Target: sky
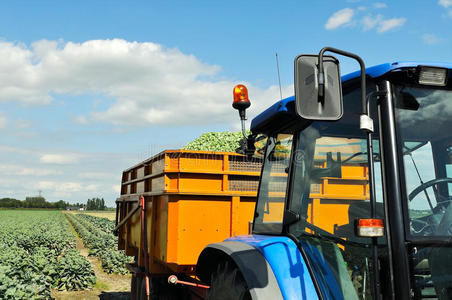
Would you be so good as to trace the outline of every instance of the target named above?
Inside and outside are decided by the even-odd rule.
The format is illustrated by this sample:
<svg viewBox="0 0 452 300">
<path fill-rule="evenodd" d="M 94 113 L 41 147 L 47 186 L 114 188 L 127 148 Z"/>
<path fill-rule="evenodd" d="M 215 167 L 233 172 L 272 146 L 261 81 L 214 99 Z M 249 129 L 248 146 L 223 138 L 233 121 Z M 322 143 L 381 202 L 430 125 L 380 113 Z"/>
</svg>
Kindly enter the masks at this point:
<svg viewBox="0 0 452 300">
<path fill-rule="evenodd" d="M 280 98 L 275 56 L 278 52 L 283 97 L 293 96 L 293 60 L 300 53 L 316 53 L 326 45 L 356 53 L 362 57 L 367 66 L 388 62 L 415 60 L 452 62 L 452 0 L 416 1 L 368 1 L 364 0 L 294 1 L 30 1 L 0 1 L 0 196 L 21 199 L 41 193 L 49 201 L 85 202 L 89 198 L 102 196 L 111 207 L 119 194 L 121 175 L 123 170 L 165 149 L 178 149 L 204 132 L 237 130 L 240 124 L 237 112 L 231 108 L 233 86 L 240 83 L 247 84 L 252 105 L 248 111 L 249 120 Z M 354 61 L 341 58 L 341 73 L 345 74 L 359 69 Z"/>
</svg>

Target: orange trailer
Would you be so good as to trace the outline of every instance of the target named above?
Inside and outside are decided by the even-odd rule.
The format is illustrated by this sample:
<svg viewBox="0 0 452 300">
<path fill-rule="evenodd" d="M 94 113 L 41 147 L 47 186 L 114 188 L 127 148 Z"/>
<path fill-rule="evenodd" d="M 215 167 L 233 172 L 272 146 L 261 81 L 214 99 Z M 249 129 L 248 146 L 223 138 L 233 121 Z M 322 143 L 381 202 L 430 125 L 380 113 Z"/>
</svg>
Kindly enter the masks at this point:
<svg viewBox="0 0 452 300">
<path fill-rule="evenodd" d="M 231 236 L 248 234 L 253 215 L 261 166 L 260 160 L 248 161 L 244 156 L 234 153 L 175 150 L 167 150 L 123 172 L 121 191 L 121 196 L 116 200 L 117 208 L 117 225 L 121 225 L 118 231 L 119 249 L 124 250 L 127 255 L 137 257 L 137 266 L 145 267 L 145 253 L 149 260 L 148 269 L 153 274 L 183 273 L 192 276 L 199 255 L 207 244 L 222 241 Z M 142 195 L 145 208 L 144 212 L 146 227 L 142 228 L 140 213 L 136 213 L 139 207 Z M 148 243 L 147 252 L 143 246 L 145 239 Z M 146 232 L 146 238 L 143 237 L 143 228 Z M 128 220 L 124 221 L 129 216 Z"/>
</svg>

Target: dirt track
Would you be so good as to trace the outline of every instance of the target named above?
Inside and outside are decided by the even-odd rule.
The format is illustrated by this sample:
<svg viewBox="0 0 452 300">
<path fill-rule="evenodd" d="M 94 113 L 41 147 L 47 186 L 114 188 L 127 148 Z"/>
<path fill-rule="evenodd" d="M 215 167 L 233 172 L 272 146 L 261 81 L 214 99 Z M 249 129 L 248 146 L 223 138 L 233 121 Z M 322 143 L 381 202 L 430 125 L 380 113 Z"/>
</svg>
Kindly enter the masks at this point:
<svg viewBox="0 0 452 300">
<path fill-rule="evenodd" d="M 51 295 L 56 299 L 66 300 L 73 299 L 81 300 L 84 299 L 88 300 L 101 299 L 123 300 L 130 299 L 130 285 L 131 275 L 124 275 L 108 274 L 103 271 L 101 265 L 101 261 L 96 257 L 88 256 L 88 249 L 84 246 L 82 241 L 72 227 L 73 232 L 76 237 L 76 247 L 80 252 L 91 264 L 96 276 L 96 284 L 91 290 L 79 291 L 63 291 L 63 292 L 54 290 Z"/>
</svg>

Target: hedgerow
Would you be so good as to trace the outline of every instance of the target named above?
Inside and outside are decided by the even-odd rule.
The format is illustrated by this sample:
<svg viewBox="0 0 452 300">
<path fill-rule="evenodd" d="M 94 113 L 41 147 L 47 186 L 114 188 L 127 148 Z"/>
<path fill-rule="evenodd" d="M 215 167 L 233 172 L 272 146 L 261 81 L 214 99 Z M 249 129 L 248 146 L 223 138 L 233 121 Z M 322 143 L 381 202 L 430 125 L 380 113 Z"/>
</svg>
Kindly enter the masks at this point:
<svg viewBox="0 0 452 300">
<path fill-rule="evenodd" d="M 125 263 L 132 262 L 132 258 L 125 255 L 123 251 L 117 251 L 117 237 L 113 236 L 114 222 L 105 218 L 101 218 L 83 214 L 65 214 L 83 241 L 86 247 L 89 248 L 89 255 L 96 256 L 101 259 L 103 270 L 107 273 L 112 273 L 125 274 L 128 272 L 125 267 Z"/>
<path fill-rule="evenodd" d="M 92 287 L 95 282 L 95 275 L 89 263 L 75 248 L 75 238 L 67 222 L 61 212 L 55 211 L 15 211 L 1 210 L 0 215 L 0 299 L 37 299 L 50 298 L 51 289 L 56 288 L 60 290 L 80 290 Z"/>
</svg>

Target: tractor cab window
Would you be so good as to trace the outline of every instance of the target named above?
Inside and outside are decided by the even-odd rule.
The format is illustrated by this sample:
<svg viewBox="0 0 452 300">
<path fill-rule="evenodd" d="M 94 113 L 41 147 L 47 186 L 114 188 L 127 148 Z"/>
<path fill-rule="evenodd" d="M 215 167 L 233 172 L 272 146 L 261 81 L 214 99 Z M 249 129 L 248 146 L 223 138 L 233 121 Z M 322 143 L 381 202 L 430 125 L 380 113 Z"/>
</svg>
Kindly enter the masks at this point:
<svg viewBox="0 0 452 300">
<path fill-rule="evenodd" d="M 289 226 L 289 231 L 298 238 L 313 260 L 312 264 L 319 282 L 325 282 L 324 293 L 334 299 L 336 294 L 343 294 L 345 299 L 371 299 L 371 262 L 370 239 L 357 237 L 355 233 L 355 223 L 357 219 L 370 217 L 369 169 L 366 136 L 359 130 L 360 100 L 360 88 L 344 95 L 344 116 L 338 122 L 315 122 L 298 133 L 293 157 L 294 165 L 292 176 L 289 209 L 300 216 L 300 220 Z M 384 215 L 378 136 L 378 128 L 375 129 L 373 149 L 377 200 L 377 217 L 384 220 Z M 382 269 L 389 264 L 383 262 L 385 255 L 385 238 L 379 238 Z M 371 108 L 372 118 L 376 120 L 377 109 L 374 102 Z M 381 283 L 389 291 L 388 282 Z"/>
<path fill-rule="evenodd" d="M 411 270 L 411 278 L 414 295 L 414 299 L 452 299 L 452 278 L 450 272 L 452 268 L 452 133 L 452 91 L 441 89 L 431 89 L 399 85 L 394 88 L 395 108 L 398 133 L 400 162 L 403 167 L 400 172 L 403 172 L 405 202 L 408 209 L 405 216 L 406 237 L 409 247 Z"/>
<path fill-rule="evenodd" d="M 267 138 L 267 142 L 264 163 L 258 195 L 259 199 L 256 209 L 256 216 L 254 222 L 254 232 L 259 233 L 281 233 L 283 219 L 284 205 L 286 194 L 290 159 L 292 150 L 292 142 L 293 136 L 290 134 L 279 134 L 275 136 Z"/>
</svg>

